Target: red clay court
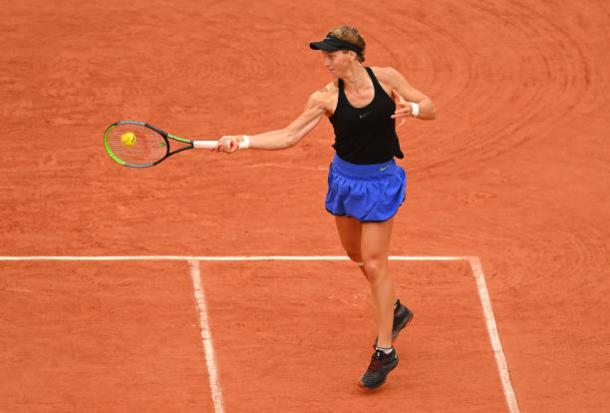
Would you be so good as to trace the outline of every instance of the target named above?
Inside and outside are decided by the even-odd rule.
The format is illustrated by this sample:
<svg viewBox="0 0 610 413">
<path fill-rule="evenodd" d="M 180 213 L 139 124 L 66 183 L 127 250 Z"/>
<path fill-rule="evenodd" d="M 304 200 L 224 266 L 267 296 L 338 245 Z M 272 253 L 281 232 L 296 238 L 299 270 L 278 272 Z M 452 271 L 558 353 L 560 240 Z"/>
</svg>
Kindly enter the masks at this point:
<svg viewBox="0 0 610 413">
<path fill-rule="evenodd" d="M 1 9 L 0 116 L 5 130 L 0 167 L 0 412 L 135 412 L 606 412 L 610 401 L 610 144 L 610 6 L 601 1 L 389 2 L 262 2 L 150 1 L 89 3 L 36 1 L 6 2 Z M 231 156 L 199 151 L 181 154 L 152 169 L 134 170 L 117 166 L 104 151 L 101 134 L 109 123 L 122 119 L 143 120 L 180 136 L 204 139 L 283 127 L 299 114 L 309 94 L 330 80 L 319 55 L 307 47 L 331 27 L 346 23 L 358 26 L 367 42 L 367 65 L 394 67 L 434 100 L 440 114 L 434 122 L 409 121 L 399 130 L 408 178 L 407 200 L 395 222 L 391 267 L 399 295 L 416 312 L 414 321 L 395 344 L 402 361 L 381 390 L 367 395 L 355 385 L 369 358 L 374 331 L 368 300 L 368 284 L 342 254 L 331 216 L 323 210 L 327 168 L 332 156 L 332 129 L 326 120 L 295 148 L 280 152 L 244 151 Z"/>
</svg>

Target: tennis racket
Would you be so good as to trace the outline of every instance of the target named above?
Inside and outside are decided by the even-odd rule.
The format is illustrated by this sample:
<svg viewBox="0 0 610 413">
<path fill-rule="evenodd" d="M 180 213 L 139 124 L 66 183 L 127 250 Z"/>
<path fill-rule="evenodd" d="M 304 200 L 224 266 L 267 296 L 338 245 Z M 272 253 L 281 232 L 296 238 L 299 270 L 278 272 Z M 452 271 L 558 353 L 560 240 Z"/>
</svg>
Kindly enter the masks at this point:
<svg viewBox="0 0 610 413">
<path fill-rule="evenodd" d="M 154 166 L 176 153 L 195 148 L 212 149 L 217 147 L 219 141 L 211 140 L 190 140 L 173 135 L 144 122 L 126 120 L 113 123 L 106 130 L 104 134 L 104 142 L 105 148 L 110 157 L 120 165 L 135 168 L 144 168 Z M 241 141 L 240 148 L 247 148 L 247 143 Z"/>
</svg>

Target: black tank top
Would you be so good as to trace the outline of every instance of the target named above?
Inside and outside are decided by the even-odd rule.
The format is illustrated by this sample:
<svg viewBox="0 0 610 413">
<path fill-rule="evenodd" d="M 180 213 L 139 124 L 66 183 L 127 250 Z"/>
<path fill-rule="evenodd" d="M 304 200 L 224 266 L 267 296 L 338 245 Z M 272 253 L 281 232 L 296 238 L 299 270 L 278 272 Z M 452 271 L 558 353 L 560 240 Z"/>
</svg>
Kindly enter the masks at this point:
<svg viewBox="0 0 610 413">
<path fill-rule="evenodd" d="M 387 162 L 395 157 L 403 158 L 395 128 L 395 120 L 390 117 L 395 112 L 395 103 L 387 94 L 376 78 L 371 68 L 365 67 L 374 85 L 374 98 L 369 104 L 361 108 L 353 107 L 348 101 L 344 91 L 344 82 L 340 78 L 338 82 L 338 102 L 334 114 L 329 119 L 334 128 L 335 140 L 333 147 L 340 158 L 348 162 L 356 164 L 371 164 Z"/>
</svg>

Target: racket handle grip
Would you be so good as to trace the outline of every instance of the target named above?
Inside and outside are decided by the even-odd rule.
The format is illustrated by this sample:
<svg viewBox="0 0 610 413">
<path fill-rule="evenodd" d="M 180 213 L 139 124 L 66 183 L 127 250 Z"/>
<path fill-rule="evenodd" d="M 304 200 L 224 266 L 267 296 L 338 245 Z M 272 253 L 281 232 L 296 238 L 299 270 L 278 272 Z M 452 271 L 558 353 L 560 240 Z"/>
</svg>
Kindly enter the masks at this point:
<svg viewBox="0 0 610 413">
<path fill-rule="evenodd" d="M 216 148 L 217 144 L 218 146 L 218 141 L 212 140 L 196 140 L 194 141 L 193 142 L 193 146 L 194 148 L 203 149 L 211 149 Z"/>
<path fill-rule="evenodd" d="M 204 149 L 212 149 L 216 148 L 218 144 L 218 140 L 197 140 L 193 141 L 193 148 Z M 243 141 L 239 143 L 239 148 L 242 149 L 247 149 L 249 146 L 249 141 Z"/>
</svg>

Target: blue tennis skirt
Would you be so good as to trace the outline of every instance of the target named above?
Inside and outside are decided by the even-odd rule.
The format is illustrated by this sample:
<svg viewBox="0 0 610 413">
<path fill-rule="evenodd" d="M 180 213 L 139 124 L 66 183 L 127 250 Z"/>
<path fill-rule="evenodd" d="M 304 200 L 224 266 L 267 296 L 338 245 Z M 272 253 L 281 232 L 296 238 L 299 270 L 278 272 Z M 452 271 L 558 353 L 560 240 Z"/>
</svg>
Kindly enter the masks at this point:
<svg viewBox="0 0 610 413">
<path fill-rule="evenodd" d="M 406 193 L 406 174 L 403 168 L 397 165 L 393 159 L 384 163 L 364 165 L 353 164 L 345 161 L 335 155 L 330 167 L 328 177 L 328 189 L 325 206 L 328 212 L 336 216 L 349 216 L 364 222 L 380 222 L 388 220 L 395 215 L 405 199 Z"/>
</svg>

